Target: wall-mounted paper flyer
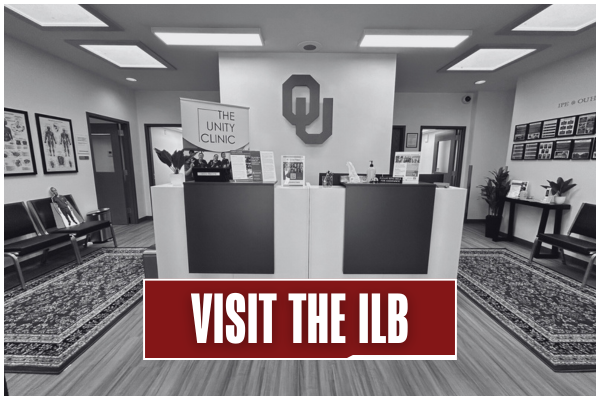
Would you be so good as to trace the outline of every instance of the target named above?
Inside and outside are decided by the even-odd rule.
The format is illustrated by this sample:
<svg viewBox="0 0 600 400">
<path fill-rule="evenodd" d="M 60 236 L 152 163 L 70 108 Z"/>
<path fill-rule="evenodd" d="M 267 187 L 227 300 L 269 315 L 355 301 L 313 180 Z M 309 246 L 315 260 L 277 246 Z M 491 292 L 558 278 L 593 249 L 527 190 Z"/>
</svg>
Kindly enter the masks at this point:
<svg viewBox="0 0 600 400">
<path fill-rule="evenodd" d="M 282 186 L 305 186 L 305 156 L 282 156 Z"/>
<path fill-rule="evenodd" d="M 419 184 L 419 167 L 421 155 L 420 152 L 396 152 L 395 155 L 393 173 L 393 177 L 399 177 L 403 178 L 403 184 Z"/>
</svg>

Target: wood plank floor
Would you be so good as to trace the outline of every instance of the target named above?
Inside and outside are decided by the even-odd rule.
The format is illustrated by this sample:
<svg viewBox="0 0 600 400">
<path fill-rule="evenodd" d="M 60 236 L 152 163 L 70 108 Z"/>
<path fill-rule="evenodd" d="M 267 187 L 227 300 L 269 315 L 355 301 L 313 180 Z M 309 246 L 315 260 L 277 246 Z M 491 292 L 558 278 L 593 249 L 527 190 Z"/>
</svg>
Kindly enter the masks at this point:
<svg viewBox="0 0 600 400">
<path fill-rule="evenodd" d="M 138 305 L 60 375 L 6 374 L 10 395 L 595 395 L 596 373 L 555 373 L 475 305 L 459 292 L 458 297 L 458 361 L 160 361 L 142 361 L 142 305 Z M 495 243 L 483 237 L 483 225 L 467 224 L 464 229 L 462 247 L 467 248 L 504 247 L 523 255 L 529 255 L 529 249 L 513 243 Z M 139 225 L 116 228 L 120 246 L 141 247 L 153 244 L 152 224 L 147 222 Z M 543 260 L 542 264 L 580 280 L 584 271 L 579 267 L 566 267 L 556 260 Z M 595 288 L 595 273 L 589 281 Z"/>
</svg>

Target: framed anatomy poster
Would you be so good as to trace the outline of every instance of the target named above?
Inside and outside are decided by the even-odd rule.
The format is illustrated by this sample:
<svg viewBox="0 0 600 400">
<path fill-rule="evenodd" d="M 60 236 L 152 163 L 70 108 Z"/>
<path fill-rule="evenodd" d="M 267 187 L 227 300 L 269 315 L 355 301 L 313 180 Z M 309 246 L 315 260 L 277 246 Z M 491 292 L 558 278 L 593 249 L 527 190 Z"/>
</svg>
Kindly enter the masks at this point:
<svg viewBox="0 0 600 400">
<path fill-rule="evenodd" d="M 37 172 L 32 143 L 28 116 L 28 112 L 6 108 L 4 110 L 4 128 L 5 132 L 4 141 L 4 176 L 36 175 Z"/>
<path fill-rule="evenodd" d="M 74 173 L 78 172 L 77 161 L 75 151 L 74 138 L 71 120 L 63 118 L 40 114 L 35 114 L 42 157 L 43 169 L 45 174 L 56 173 Z"/>
</svg>

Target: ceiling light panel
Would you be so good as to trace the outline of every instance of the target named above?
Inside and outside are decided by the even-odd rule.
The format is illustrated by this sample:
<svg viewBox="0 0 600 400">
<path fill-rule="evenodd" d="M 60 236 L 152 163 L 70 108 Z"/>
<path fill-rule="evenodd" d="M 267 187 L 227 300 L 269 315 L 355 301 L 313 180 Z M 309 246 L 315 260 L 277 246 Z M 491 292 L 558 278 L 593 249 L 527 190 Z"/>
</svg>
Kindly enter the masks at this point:
<svg viewBox="0 0 600 400">
<path fill-rule="evenodd" d="M 259 29 L 192 29 L 170 28 L 152 28 L 153 33 L 167 45 L 194 46 L 231 46 L 256 47 L 263 46 L 263 40 Z"/>
<path fill-rule="evenodd" d="M 28 19 L 38 25 L 45 27 L 108 27 L 107 24 L 79 5 L 73 4 L 7 4 L 6 8 L 23 17 Z"/>
<path fill-rule="evenodd" d="M 484 48 L 476 51 L 447 69 L 449 71 L 493 71 L 505 65 L 515 61 L 537 50 L 536 49 L 518 48 Z"/>
<path fill-rule="evenodd" d="M 595 4 L 555 4 L 546 8 L 531 18 L 511 30 L 515 31 L 532 32 L 547 31 L 574 32 L 582 29 L 596 22 L 596 8 Z"/>
<path fill-rule="evenodd" d="M 116 65 L 121 68 L 147 68 L 154 69 L 167 68 L 167 67 L 137 45 L 120 45 L 98 44 L 80 44 L 81 47 L 106 60 Z"/>
<path fill-rule="evenodd" d="M 364 30 L 364 34 L 359 47 L 392 48 L 454 48 L 465 40 L 471 35 L 472 31 L 450 31 L 428 30 Z"/>
</svg>

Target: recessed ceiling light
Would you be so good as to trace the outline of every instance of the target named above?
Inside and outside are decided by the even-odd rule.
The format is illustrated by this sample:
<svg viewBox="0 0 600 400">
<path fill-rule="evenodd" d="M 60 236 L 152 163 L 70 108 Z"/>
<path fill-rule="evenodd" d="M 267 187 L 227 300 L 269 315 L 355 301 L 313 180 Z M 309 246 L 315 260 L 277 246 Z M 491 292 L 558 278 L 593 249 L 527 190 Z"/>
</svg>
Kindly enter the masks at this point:
<svg viewBox="0 0 600 400">
<path fill-rule="evenodd" d="M 80 44 L 81 47 L 102 58 L 116 65 L 121 68 L 150 68 L 154 69 L 167 68 L 167 66 L 162 63 L 137 45 L 128 44 L 126 45 L 104 44 Z"/>
<path fill-rule="evenodd" d="M 126 80 L 131 82 L 135 82 L 138 80 L 136 79 L 131 77 L 127 77 Z"/>
<path fill-rule="evenodd" d="M 515 61 L 537 50 L 534 48 L 484 48 L 476 50 L 476 51 L 447 69 L 449 71 L 493 71 L 505 65 Z"/>
<path fill-rule="evenodd" d="M 555 4 L 546 8 L 511 30 L 516 31 L 555 31 L 574 32 L 582 29 L 596 22 L 596 8 L 595 4 Z"/>
<path fill-rule="evenodd" d="M 107 24 L 79 5 L 75 4 L 9 4 L 4 6 L 17 14 L 43 27 L 108 27 Z"/>
<path fill-rule="evenodd" d="M 453 48 L 461 43 L 471 35 L 471 31 L 451 31 L 429 30 L 376 30 L 366 29 L 359 46 L 364 47 L 395 48 Z"/>
<path fill-rule="evenodd" d="M 476 85 L 480 85 L 486 83 L 486 80 L 480 80 L 475 82 Z"/>
<path fill-rule="evenodd" d="M 152 28 L 153 33 L 167 45 L 211 46 L 263 46 L 263 40 L 259 29 L 198 29 L 176 28 Z"/>
</svg>

